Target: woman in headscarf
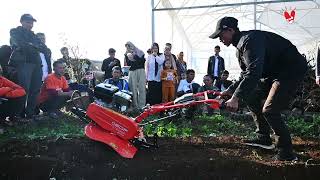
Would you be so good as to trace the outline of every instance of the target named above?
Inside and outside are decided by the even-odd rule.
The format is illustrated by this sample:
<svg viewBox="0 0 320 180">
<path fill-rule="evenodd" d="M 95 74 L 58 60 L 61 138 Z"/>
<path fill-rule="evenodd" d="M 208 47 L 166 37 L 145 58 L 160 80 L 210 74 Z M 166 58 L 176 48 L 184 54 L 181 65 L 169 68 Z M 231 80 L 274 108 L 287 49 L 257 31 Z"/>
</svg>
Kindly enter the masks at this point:
<svg viewBox="0 0 320 180">
<path fill-rule="evenodd" d="M 162 94 L 161 77 L 160 79 L 161 72 L 163 68 L 164 56 L 162 53 L 159 53 L 159 46 L 157 43 L 153 43 L 151 48 L 151 52 L 152 52 L 148 57 L 147 59 L 146 72 L 148 84 L 148 91 L 147 95 L 148 103 L 151 105 L 158 104 L 162 102 Z"/>
<path fill-rule="evenodd" d="M 146 103 L 146 88 L 145 86 L 146 82 L 145 65 L 145 61 L 144 52 L 136 47 L 132 42 L 127 42 L 125 45 L 126 49 L 125 58 L 125 66 L 130 66 L 129 71 L 129 87 L 133 94 L 133 105 L 132 103 L 133 108 L 137 108 L 140 109 L 144 107 Z"/>
<path fill-rule="evenodd" d="M 174 70 L 177 70 L 176 59 L 172 53 L 171 52 L 171 48 L 170 46 L 166 46 L 164 52 L 165 60 L 169 60 L 171 63 Z"/>
<path fill-rule="evenodd" d="M 177 70 L 179 81 L 182 79 L 181 76 L 186 73 L 187 69 L 187 65 L 183 58 L 184 55 L 183 52 L 180 52 L 177 59 L 176 63 L 177 67 Z"/>
</svg>

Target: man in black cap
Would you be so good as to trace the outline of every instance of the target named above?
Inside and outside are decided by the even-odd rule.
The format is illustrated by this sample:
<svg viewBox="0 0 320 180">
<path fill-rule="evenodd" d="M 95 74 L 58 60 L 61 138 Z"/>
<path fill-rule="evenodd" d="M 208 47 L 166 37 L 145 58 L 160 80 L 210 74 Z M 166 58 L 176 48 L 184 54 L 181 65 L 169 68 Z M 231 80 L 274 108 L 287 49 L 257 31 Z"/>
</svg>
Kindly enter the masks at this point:
<svg viewBox="0 0 320 180">
<path fill-rule="evenodd" d="M 35 114 L 36 100 L 40 90 L 42 82 L 42 65 L 41 60 L 39 54 L 40 52 L 45 53 L 47 49 L 46 45 L 36 36 L 32 30 L 33 24 L 36 20 L 29 14 L 23 14 L 20 19 L 21 26 L 19 26 L 10 30 L 10 42 L 13 52 L 10 59 L 9 64 L 16 68 L 17 72 L 18 80 L 18 84 L 22 86 L 26 91 L 27 95 L 25 100 L 26 102 L 25 113 L 21 116 L 25 116 L 29 119 L 33 118 Z"/>
<path fill-rule="evenodd" d="M 105 74 L 104 78 L 107 79 L 112 78 L 112 71 L 113 67 L 118 66 L 121 68 L 120 60 L 119 60 L 116 58 L 115 57 L 116 50 L 112 48 L 110 48 L 108 52 L 109 52 L 109 56 L 108 58 L 103 60 L 103 64 L 102 65 L 101 70 L 105 72 Z"/>
<path fill-rule="evenodd" d="M 288 106 L 290 100 L 295 93 L 298 85 L 302 80 L 307 69 L 307 63 L 304 57 L 298 51 L 294 45 L 288 40 L 274 33 L 256 30 L 246 31 L 239 31 L 238 24 L 238 20 L 232 17 L 224 17 L 218 21 L 216 31 L 209 37 L 214 39 L 219 37 L 221 42 L 228 47 L 231 44 L 236 47 L 240 67 L 242 71 L 239 80 L 222 93 L 225 95 L 232 95 L 231 99 L 226 102 L 226 106 L 231 110 L 238 110 L 239 99 L 244 100 L 252 112 L 257 127 L 256 131 L 258 136 L 254 139 L 244 142 L 248 145 L 256 146 L 268 149 L 274 148 L 270 135 L 271 127 L 279 138 L 277 145 L 279 149 L 278 154 L 274 157 L 278 160 L 295 160 L 297 159 L 293 151 L 291 139 L 287 125 L 281 118 L 280 112 Z"/>
</svg>

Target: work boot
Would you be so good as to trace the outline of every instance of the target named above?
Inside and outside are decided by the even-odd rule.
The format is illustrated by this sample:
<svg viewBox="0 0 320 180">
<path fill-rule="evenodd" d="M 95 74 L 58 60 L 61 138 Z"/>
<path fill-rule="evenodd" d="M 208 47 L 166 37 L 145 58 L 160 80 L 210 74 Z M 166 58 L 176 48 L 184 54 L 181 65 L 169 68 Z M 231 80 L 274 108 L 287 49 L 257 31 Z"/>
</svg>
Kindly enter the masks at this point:
<svg viewBox="0 0 320 180">
<path fill-rule="evenodd" d="M 270 136 L 258 135 L 258 136 L 252 139 L 246 140 L 244 142 L 245 145 L 253 146 L 255 147 L 259 147 L 261 148 L 270 150 L 275 148 L 275 146 L 272 142 L 272 138 L 271 140 Z"/>
<path fill-rule="evenodd" d="M 281 148 L 278 151 L 277 156 L 276 154 L 273 158 L 273 159 L 279 161 L 297 161 L 298 159 L 296 155 L 294 154 L 292 150 L 288 150 Z"/>
</svg>

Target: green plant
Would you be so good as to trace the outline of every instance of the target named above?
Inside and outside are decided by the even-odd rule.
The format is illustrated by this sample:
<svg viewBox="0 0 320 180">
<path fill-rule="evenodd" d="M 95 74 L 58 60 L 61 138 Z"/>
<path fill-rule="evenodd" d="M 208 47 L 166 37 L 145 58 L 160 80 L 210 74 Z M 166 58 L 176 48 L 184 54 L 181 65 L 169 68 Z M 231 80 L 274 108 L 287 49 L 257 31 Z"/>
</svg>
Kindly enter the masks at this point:
<svg viewBox="0 0 320 180">
<path fill-rule="evenodd" d="M 179 134 L 180 136 L 185 137 L 190 137 L 192 134 L 192 128 L 186 127 L 182 128 L 181 127 Z"/>
<path fill-rule="evenodd" d="M 292 117 L 288 118 L 287 123 L 289 127 L 290 132 L 296 136 L 300 136 L 315 137 L 319 137 L 320 135 L 320 116 L 313 116 L 313 121 L 311 122 L 305 122 L 303 118 L 296 117 Z"/>
<path fill-rule="evenodd" d="M 19 126 L 10 127 L 6 128 L 6 133 L 2 136 L 0 136 L 0 141 L 6 141 L 6 140 L 14 138 L 14 139 L 29 140 L 48 138 L 71 137 L 80 137 L 84 136 L 83 129 L 84 131 L 84 124 L 80 123 L 79 119 L 74 118 L 76 117 L 65 115 L 60 119 L 58 120 L 54 119 L 46 118 L 35 123 L 19 125 Z"/>
<path fill-rule="evenodd" d="M 170 137 L 177 137 L 177 129 L 176 125 L 171 122 L 170 123 L 165 126 L 165 127 L 167 134 L 166 135 Z"/>
</svg>

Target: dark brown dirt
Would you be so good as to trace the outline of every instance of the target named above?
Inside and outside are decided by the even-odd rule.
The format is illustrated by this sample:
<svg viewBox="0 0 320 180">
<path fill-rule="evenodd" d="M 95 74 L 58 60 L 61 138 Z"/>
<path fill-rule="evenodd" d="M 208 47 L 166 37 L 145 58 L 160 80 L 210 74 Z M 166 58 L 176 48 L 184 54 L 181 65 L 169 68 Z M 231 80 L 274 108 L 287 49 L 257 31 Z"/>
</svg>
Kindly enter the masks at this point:
<svg viewBox="0 0 320 180">
<path fill-rule="evenodd" d="M 117 154 L 112 149 L 101 143 L 95 142 L 85 138 L 72 139 L 42 140 L 25 142 L 19 141 L 13 141 L 0 145 L 0 179 L 29 180 L 34 180 L 39 179 L 43 180 L 53 178 L 58 180 L 65 179 L 79 180 L 90 179 L 96 180 L 105 179 L 187 179 L 206 179 L 237 180 L 257 179 L 261 180 L 265 179 L 272 180 L 302 180 L 315 179 L 319 180 L 320 176 L 320 139 L 306 139 L 296 138 L 294 141 L 294 147 L 299 156 L 299 161 L 295 163 L 287 162 L 277 162 L 272 160 L 275 151 L 265 151 L 245 146 L 239 143 L 242 139 L 230 136 L 229 137 L 209 138 L 191 138 L 171 139 L 165 138 L 159 139 L 160 148 L 156 149 L 140 149 L 133 159 L 124 159 Z"/>
</svg>

